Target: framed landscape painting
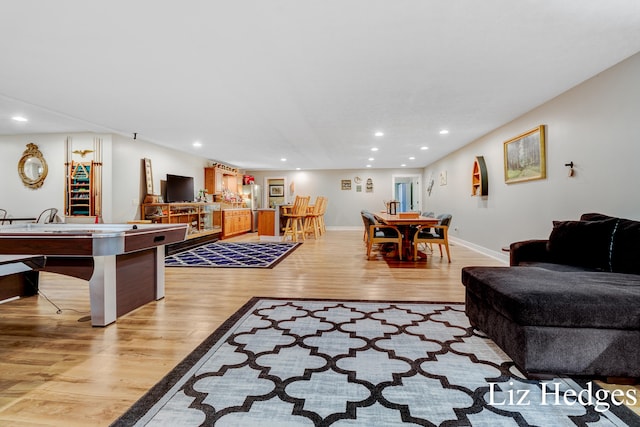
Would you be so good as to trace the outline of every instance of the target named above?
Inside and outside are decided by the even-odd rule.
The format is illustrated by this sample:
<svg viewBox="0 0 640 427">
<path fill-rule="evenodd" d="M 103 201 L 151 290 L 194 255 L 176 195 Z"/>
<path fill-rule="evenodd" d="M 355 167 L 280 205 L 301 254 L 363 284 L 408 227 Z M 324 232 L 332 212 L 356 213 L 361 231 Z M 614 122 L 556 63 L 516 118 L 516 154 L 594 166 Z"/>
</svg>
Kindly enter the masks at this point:
<svg viewBox="0 0 640 427">
<path fill-rule="evenodd" d="M 545 125 L 540 126 L 504 142 L 504 170 L 506 183 L 512 183 L 546 178 L 545 137 Z"/>
</svg>

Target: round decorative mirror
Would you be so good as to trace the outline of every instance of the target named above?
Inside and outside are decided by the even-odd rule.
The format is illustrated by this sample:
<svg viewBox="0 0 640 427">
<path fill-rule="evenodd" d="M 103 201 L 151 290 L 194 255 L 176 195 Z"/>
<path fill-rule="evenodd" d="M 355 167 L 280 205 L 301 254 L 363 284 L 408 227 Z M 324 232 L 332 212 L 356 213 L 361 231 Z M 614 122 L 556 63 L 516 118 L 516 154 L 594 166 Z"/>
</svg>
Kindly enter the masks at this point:
<svg viewBox="0 0 640 427">
<path fill-rule="evenodd" d="M 39 150 L 37 144 L 29 143 L 18 164 L 18 172 L 24 185 L 30 188 L 35 189 L 41 187 L 43 184 L 48 172 L 47 164 L 42 154 Z"/>
</svg>

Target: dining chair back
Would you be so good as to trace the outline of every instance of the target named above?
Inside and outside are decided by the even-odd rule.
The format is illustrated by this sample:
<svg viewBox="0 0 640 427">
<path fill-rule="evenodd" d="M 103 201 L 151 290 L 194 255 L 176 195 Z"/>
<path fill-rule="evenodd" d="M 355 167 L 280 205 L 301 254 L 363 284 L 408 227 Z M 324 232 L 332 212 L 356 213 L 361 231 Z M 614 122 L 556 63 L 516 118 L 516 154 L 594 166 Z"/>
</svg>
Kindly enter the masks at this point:
<svg viewBox="0 0 640 427">
<path fill-rule="evenodd" d="M 7 211 L 4 209 L 0 209 L 0 225 L 3 225 L 7 215 Z"/>
<path fill-rule="evenodd" d="M 48 208 L 41 212 L 35 222 L 38 223 L 48 223 L 59 222 L 59 220 L 57 216 L 58 210 L 57 208 Z"/>
<path fill-rule="evenodd" d="M 449 214 L 442 214 L 437 216 L 439 222 L 437 225 L 429 226 L 419 228 L 413 239 L 414 259 L 417 259 L 418 253 L 418 244 L 438 244 L 441 257 L 443 256 L 442 247 L 444 244 L 449 264 L 451 260 L 448 238 L 448 230 L 453 216 Z"/>
<path fill-rule="evenodd" d="M 373 244 L 393 243 L 397 245 L 397 250 L 400 260 L 402 260 L 402 235 L 398 228 L 394 226 L 380 224 L 376 221 L 374 216 L 369 212 L 362 212 L 361 214 L 365 227 L 367 246 L 367 259 L 370 259 Z"/>
</svg>

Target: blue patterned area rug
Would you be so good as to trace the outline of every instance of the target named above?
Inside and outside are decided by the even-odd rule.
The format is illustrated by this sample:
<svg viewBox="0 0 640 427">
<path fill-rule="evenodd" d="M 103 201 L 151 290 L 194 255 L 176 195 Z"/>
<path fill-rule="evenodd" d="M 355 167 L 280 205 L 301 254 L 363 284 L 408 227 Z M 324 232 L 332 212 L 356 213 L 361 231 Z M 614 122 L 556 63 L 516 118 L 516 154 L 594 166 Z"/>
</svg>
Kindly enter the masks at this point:
<svg viewBox="0 0 640 427">
<path fill-rule="evenodd" d="M 461 304 L 441 303 L 293 300 L 253 298 L 112 425 L 117 426 L 330 426 L 572 426 L 639 426 L 640 418 L 623 405 L 624 396 L 611 397 L 611 393 L 590 382 L 580 382 L 567 378 L 556 378 L 541 382 L 525 379 L 508 357 L 489 339 L 470 326 Z"/>
<path fill-rule="evenodd" d="M 170 267 L 182 266 L 191 267 L 211 267 L 272 268 L 295 250 L 302 243 L 280 242 L 262 242 L 258 243 L 244 242 L 233 243 L 229 242 L 216 242 L 207 244 L 169 256 L 165 257 L 165 266 Z"/>
</svg>

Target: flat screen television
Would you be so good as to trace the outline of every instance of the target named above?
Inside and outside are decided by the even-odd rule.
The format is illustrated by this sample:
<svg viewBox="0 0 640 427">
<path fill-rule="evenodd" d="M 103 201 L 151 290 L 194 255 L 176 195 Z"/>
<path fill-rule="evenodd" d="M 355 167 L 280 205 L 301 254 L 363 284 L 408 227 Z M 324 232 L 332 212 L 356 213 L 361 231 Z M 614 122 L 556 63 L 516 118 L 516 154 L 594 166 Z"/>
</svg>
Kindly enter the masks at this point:
<svg viewBox="0 0 640 427">
<path fill-rule="evenodd" d="M 192 202 L 194 199 L 194 178 L 190 177 L 167 174 L 166 187 L 166 202 Z"/>
</svg>

